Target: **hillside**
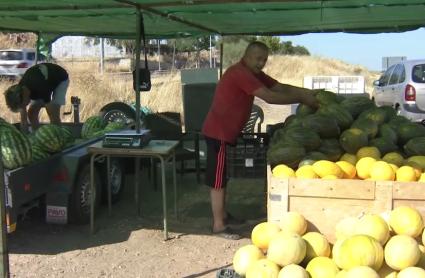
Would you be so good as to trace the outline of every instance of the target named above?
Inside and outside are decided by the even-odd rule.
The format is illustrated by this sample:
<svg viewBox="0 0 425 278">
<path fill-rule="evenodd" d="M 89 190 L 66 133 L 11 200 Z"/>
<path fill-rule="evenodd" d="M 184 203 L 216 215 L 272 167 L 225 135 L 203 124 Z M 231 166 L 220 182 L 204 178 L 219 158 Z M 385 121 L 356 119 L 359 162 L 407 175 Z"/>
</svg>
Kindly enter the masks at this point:
<svg viewBox="0 0 425 278">
<path fill-rule="evenodd" d="M 99 74 L 99 66 L 97 61 L 64 61 L 59 63 L 69 71 L 71 80 L 67 99 L 66 111 L 71 110 L 70 96 L 77 96 L 81 99 L 80 116 L 83 120 L 99 111 L 102 106 L 113 101 L 122 101 L 128 103 L 135 102 L 135 97 L 132 88 L 131 74 L 111 73 Z M 271 56 L 265 69 L 266 72 L 281 82 L 301 87 L 304 75 L 363 75 L 367 81 L 366 92 L 372 92 L 371 83 L 378 77 L 377 73 L 369 72 L 366 68 L 348 64 L 338 60 L 312 56 Z M 180 73 L 176 71 L 168 74 L 153 75 L 153 87 L 151 91 L 141 93 L 141 104 L 155 111 L 161 112 L 168 111 L 182 112 Z M 288 112 L 289 106 L 268 105 L 260 100 L 256 102 L 265 109 L 265 123 L 271 123 L 283 120 Z M 0 97 L 0 103 L 2 107 L 0 116 L 12 121 L 18 121 L 18 114 L 13 114 L 7 110 L 3 97 Z M 4 81 L 0 83 L 0 89 L 2 93 L 13 82 Z M 65 116 L 64 121 L 71 121 L 73 116 Z M 113 66 L 109 65 L 108 71 L 114 72 Z M 47 120 L 46 113 L 42 114 L 42 120 Z"/>
</svg>

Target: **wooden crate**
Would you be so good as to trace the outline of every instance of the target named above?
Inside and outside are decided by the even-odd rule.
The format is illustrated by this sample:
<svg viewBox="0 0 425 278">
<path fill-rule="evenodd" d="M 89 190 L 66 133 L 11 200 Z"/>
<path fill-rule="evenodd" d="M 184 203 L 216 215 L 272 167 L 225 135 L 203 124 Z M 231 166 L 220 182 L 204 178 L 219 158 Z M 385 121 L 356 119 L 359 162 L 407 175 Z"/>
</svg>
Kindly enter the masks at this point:
<svg viewBox="0 0 425 278">
<path fill-rule="evenodd" d="M 396 182 L 382 181 L 346 180 L 342 179 L 334 180 L 283 178 L 277 178 L 272 176 L 270 167 L 269 165 L 267 170 L 268 192 L 268 199 L 267 203 L 268 221 L 278 222 L 283 212 L 290 211 L 295 211 L 301 213 L 309 222 L 308 231 L 318 231 L 325 235 L 329 241 L 334 242 L 335 238 L 335 226 L 342 219 L 351 216 L 357 217 L 367 213 L 374 213 L 379 214 L 389 211 L 398 206 L 402 205 L 406 205 L 414 207 L 419 210 L 425 220 L 425 184 L 416 182 Z"/>
</svg>

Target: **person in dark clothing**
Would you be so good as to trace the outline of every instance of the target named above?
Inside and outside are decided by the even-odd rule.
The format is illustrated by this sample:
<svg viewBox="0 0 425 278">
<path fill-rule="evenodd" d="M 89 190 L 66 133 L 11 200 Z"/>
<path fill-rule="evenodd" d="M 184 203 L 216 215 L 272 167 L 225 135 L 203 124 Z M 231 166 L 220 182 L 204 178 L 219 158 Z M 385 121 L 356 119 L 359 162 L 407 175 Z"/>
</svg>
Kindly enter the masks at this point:
<svg viewBox="0 0 425 278">
<path fill-rule="evenodd" d="M 4 92 L 6 103 L 10 110 L 14 112 L 20 112 L 21 120 L 21 129 L 28 133 L 28 119 L 31 126 L 32 130 L 36 130 L 39 126 L 39 113 L 42 107 L 45 107 L 51 123 L 56 124 L 61 124 L 60 113 L 60 107 L 65 104 L 65 99 L 67 90 L 69 83 L 68 73 L 65 69 L 58 65 L 50 63 L 40 63 L 29 68 L 24 74 L 19 83 L 11 86 Z M 28 104 L 29 106 L 27 111 Z"/>
</svg>

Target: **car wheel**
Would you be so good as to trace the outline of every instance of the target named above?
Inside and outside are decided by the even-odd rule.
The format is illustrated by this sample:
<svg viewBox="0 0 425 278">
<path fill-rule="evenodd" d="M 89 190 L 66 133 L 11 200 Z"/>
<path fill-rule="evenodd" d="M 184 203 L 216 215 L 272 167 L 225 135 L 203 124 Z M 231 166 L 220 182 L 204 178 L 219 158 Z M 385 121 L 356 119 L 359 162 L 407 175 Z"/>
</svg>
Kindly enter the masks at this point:
<svg viewBox="0 0 425 278">
<path fill-rule="evenodd" d="M 99 175 L 97 168 L 94 169 L 95 192 L 93 192 L 91 192 L 90 179 L 90 164 L 86 163 L 80 170 L 74 185 L 73 191 L 71 195 L 70 206 L 70 222 L 78 224 L 85 224 L 89 223 L 90 219 L 91 199 L 91 194 L 93 193 L 95 198 L 95 203 L 94 201 L 95 208 L 95 212 L 97 211 L 100 205 L 101 197 L 101 185 Z"/>
<path fill-rule="evenodd" d="M 122 193 L 124 189 L 125 179 L 124 166 L 122 160 L 116 158 L 112 158 L 110 167 L 111 187 L 111 202 L 114 203 L 118 202 L 120 200 Z M 102 176 L 102 202 L 107 203 L 107 175 L 106 171 L 107 171 L 106 159 L 102 167 L 102 173 L 104 173 Z"/>
<path fill-rule="evenodd" d="M 136 124 L 135 120 L 136 118 L 136 112 L 134 108 L 127 104 L 122 102 L 113 102 L 106 105 L 100 109 L 100 116 L 107 122 L 117 122 L 124 123 L 127 127 L 134 128 Z M 141 126 L 143 125 L 143 121 L 141 119 Z"/>
</svg>

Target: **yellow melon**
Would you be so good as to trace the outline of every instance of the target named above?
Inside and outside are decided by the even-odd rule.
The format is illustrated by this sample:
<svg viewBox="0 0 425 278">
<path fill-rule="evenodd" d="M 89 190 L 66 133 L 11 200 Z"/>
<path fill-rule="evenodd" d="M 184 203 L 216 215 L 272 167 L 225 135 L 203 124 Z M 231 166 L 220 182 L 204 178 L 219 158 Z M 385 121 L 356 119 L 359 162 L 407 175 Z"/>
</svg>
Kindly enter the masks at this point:
<svg viewBox="0 0 425 278">
<path fill-rule="evenodd" d="M 421 258 L 421 252 L 418 244 L 415 239 L 409 236 L 405 235 L 396 235 L 391 237 L 385 246 L 384 252 L 385 256 L 385 261 L 389 267 L 395 270 L 401 270 L 408 267 L 415 266 Z"/>
<path fill-rule="evenodd" d="M 392 229 L 396 234 L 403 235 L 407 235 L 412 237 L 416 237 L 420 235 L 424 227 L 424 223 L 421 214 L 414 208 L 406 206 L 399 206 L 391 211 L 390 216 L 389 223 Z"/>
<path fill-rule="evenodd" d="M 382 158 L 382 160 L 390 164 L 393 164 L 397 166 L 397 167 L 401 167 L 404 163 L 404 158 L 400 153 L 396 152 L 392 152 L 385 154 Z"/>
<path fill-rule="evenodd" d="M 419 176 L 418 182 L 425 182 L 425 173 L 421 173 L 420 178 Z"/>
<path fill-rule="evenodd" d="M 355 217 L 346 217 L 341 220 L 336 224 L 335 231 L 335 235 L 337 239 L 344 239 L 351 236 L 355 234 L 355 228 L 359 219 Z"/>
<path fill-rule="evenodd" d="M 390 163 L 389 164 L 393 170 L 394 173 L 396 173 L 396 172 L 399 168 L 397 165 Z"/>
<path fill-rule="evenodd" d="M 340 167 L 335 163 L 331 161 L 324 160 L 320 160 L 316 162 L 313 165 L 314 170 L 319 177 L 323 178 L 323 177 L 331 175 L 340 178 L 342 177 L 343 173 Z"/>
<path fill-rule="evenodd" d="M 376 161 L 377 160 L 371 157 L 364 157 L 360 159 L 359 159 L 356 165 L 357 176 L 362 179 L 365 179 L 370 178 L 370 173 L 372 166 Z"/>
<path fill-rule="evenodd" d="M 286 165 L 282 164 L 279 164 L 272 169 L 272 175 L 275 177 L 280 178 L 284 178 L 295 177 L 295 171 Z"/>
<path fill-rule="evenodd" d="M 290 264 L 282 268 L 279 273 L 278 278 L 309 278 L 309 275 L 307 271 L 302 267 L 298 265 L 294 264 Z"/>
<path fill-rule="evenodd" d="M 269 222 L 263 222 L 258 224 L 254 227 L 254 228 L 251 233 L 251 239 L 253 244 L 264 251 L 267 250 L 270 241 L 273 236 L 277 234 L 280 230 L 279 226 L 277 223 Z"/>
<path fill-rule="evenodd" d="M 372 180 L 379 181 L 393 181 L 395 178 L 395 173 L 393 169 L 387 162 L 381 161 L 376 161 L 375 164 L 374 162 L 370 171 L 370 177 Z"/>
<path fill-rule="evenodd" d="M 297 234 L 301 236 L 302 235 L 306 232 L 308 223 L 307 222 L 303 215 L 297 212 L 291 211 L 293 212 L 284 212 L 281 217 L 279 224 L 279 226 L 283 231 L 288 232 L 292 232 Z"/>
<path fill-rule="evenodd" d="M 331 249 L 328 241 L 325 236 L 317 232 L 309 232 L 305 234 L 301 237 L 306 241 L 306 255 L 304 261 L 306 263 L 307 263 L 312 259 L 315 257 L 319 257 L 320 256 L 325 257 L 329 257 L 331 252 Z"/>
<path fill-rule="evenodd" d="M 342 244 L 345 239 L 346 238 L 341 238 L 343 239 L 337 239 L 333 245 L 331 254 L 332 258 L 336 264 L 339 268 L 343 268 L 341 266 L 340 254 L 339 251 Z"/>
<path fill-rule="evenodd" d="M 378 271 L 382 265 L 384 256 L 383 248 L 377 240 L 370 236 L 366 235 L 355 235 L 350 237 L 343 241 L 339 249 L 338 254 L 338 260 L 341 265 L 341 268 L 347 270 L 357 266 L 369 266 Z"/>
<path fill-rule="evenodd" d="M 397 278 L 425 278 L 425 271 L 423 268 L 417 267 L 409 267 L 402 270 L 398 273 Z"/>
<path fill-rule="evenodd" d="M 245 278 L 277 278 L 280 270 L 279 266 L 273 262 L 267 259 L 261 259 L 257 261 L 256 261 L 248 267 Z"/>
<path fill-rule="evenodd" d="M 366 157 L 371 157 L 377 160 L 381 158 L 381 154 L 378 148 L 373 146 L 365 146 L 367 147 L 362 147 L 357 151 L 356 155 L 357 159 L 360 159 Z"/>
<path fill-rule="evenodd" d="M 341 169 L 343 173 L 343 178 L 346 179 L 351 179 L 355 178 L 356 174 L 356 169 L 354 165 L 346 161 L 339 161 L 335 163 L 341 168 Z"/>
<path fill-rule="evenodd" d="M 425 247 L 422 245 L 420 245 L 418 246 L 421 252 L 421 256 L 417 264 L 415 265 L 422 268 L 425 269 Z"/>
<path fill-rule="evenodd" d="M 316 174 L 312 165 L 304 165 L 302 166 L 296 170 L 295 174 L 297 178 L 312 179 L 318 178 L 318 175 Z"/>
<path fill-rule="evenodd" d="M 396 179 L 397 181 L 406 182 L 411 182 L 416 181 L 416 172 L 414 168 L 410 166 L 401 166 L 396 172 Z"/>
<path fill-rule="evenodd" d="M 378 272 L 379 276 L 382 278 L 397 278 L 397 276 L 398 272 L 395 270 L 391 268 L 384 262 L 383 266 L 381 268 Z"/>
<path fill-rule="evenodd" d="M 366 266 L 356 266 L 347 271 L 346 278 L 360 278 L 358 277 L 365 278 L 380 278 L 378 274 L 373 268 Z"/>
<path fill-rule="evenodd" d="M 235 254 L 233 258 L 233 267 L 236 272 L 241 276 L 245 276 L 248 267 L 256 261 L 261 259 L 265 257 L 261 249 L 256 246 L 251 244 L 252 245 L 248 245 L 240 247 L 235 253 Z"/>
<path fill-rule="evenodd" d="M 338 274 L 339 270 L 337 266 L 333 260 L 327 257 L 315 257 L 308 263 L 306 269 L 309 274 L 312 278 L 325 278 L 334 277 Z"/>
<path fill-rule="evenodd" d="M 280 232 L 271 239 L 267 253 L 267 259 L 277 264 L 282 267 L 287 265 L 294 264 L 299 264 L 304 258 L 306 254 L 306 243 L 298 234 L 285 232 Z"/>
<path fill-rule="evenodd" d="M 347 276 L 347 272 L 346 270 L 343 270 L 339 271 L 335 277 L 336 278 L 346 278 Z"/>
<path fill-rule="evenodd" d="M 390 234 L 389 231 L 389 227 L 386 221 L 382 217 L 378 215 L 369 214 L 365 215 L 359 219 L 355 227 L 355 234 L 361 234 L 368 235 L 374 238 L 379 242 L 380 242 L 382 246 L 385 244 L 388 239 Z"/>
<path fill-rule="evenodd" d="M 357 162 L 357 158 L 355 154 L 345 153 L 341 156 L 340 161 L 344 161 L 348 162 L 354 166 Z"/>
</svg>

